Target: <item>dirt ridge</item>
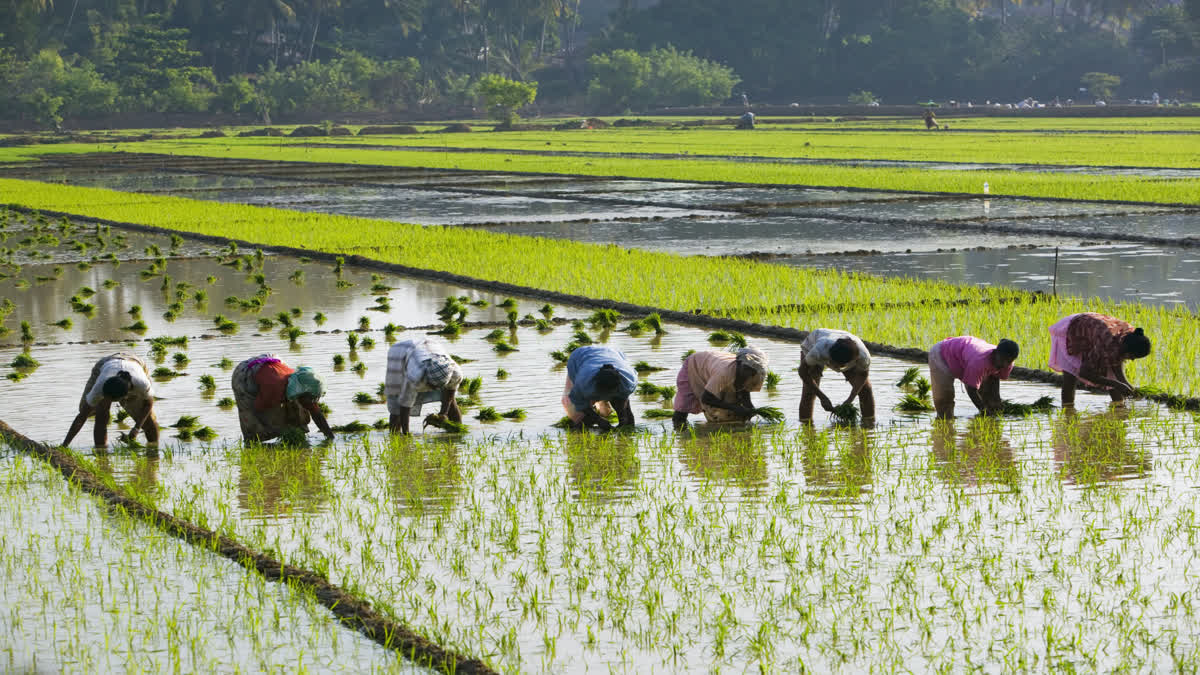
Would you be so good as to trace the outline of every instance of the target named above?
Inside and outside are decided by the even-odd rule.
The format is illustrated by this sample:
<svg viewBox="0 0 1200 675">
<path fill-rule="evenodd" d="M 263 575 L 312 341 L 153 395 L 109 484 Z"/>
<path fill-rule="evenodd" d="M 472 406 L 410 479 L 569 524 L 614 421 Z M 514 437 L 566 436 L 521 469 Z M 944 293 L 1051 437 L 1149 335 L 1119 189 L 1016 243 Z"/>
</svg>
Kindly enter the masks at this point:
<svg viewBox="0 0 1200 675">
<path fill-rule="evenodd" d="M 30 439 L 0 420 L 0 438 L 13 447 L 44 460 L 60 472 L 69 483 L 101 499 L 109 506 L 190 544 L 206 548 L 271 581 L 280 581 L 310 592 L 346 626 L 359 632 L 381 645 L 415 662 L 448 673 L 473 674 L 491 674 L 497 672 L 480 659 L 464 656 L 430 641 L 406 626 L 382 616 L 367 602 L 330 583 L 326 577 L 316 572 L 283 563 L 268 555 L 253 550 L 232 539 L 137 502 L 119 490 L 108 486 L 67 452 Z"/>
</svg>

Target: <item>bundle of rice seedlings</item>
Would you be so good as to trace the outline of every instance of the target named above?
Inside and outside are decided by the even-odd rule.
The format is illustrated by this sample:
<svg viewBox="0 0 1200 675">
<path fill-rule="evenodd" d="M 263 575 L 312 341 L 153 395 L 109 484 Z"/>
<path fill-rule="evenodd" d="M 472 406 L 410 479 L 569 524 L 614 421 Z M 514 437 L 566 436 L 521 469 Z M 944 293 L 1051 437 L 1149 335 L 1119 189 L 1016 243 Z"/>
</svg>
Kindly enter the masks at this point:
<svg viewBox="0 0 1200 675">
<path fill-rule="evenodd" d="M 451 336 L 449 337 L 457 336 L 461 333 L 462 325 L 454 321 L 450 321 L 445 324 L 443 328 L 432 333 L 436 335 Z"/>
<path fill-rule="evenodd" d="M 547 319 L 551 318 L 554 313 L 554 309 L 551 305 L 547 303 L 542 306 L 538 311 Z"/>
<path fill-rule="evenodd" d="M 374 339 L 368 336 L 362 339 L 360 346 L 365 350 L 369 350 L 374 348 L 376 343 L 375 343 Z"/>
<path fill-rule="evenodd" d="M 506 313 L 507 321 L 509 326 L 514 329 L 517 327 L 519 319 L 517 310 L 511 310 Z"/>
<path fill-rule="evenodd" d="M 327 320 L 327 317 L 321 312 L 316 312 L 313 316 L 314 323 L 315 323 L 319 326 L 324 324 Z"/>
<path fill-rule="evenodd" d="M 176 368 L 181 368 L 186 366 L 190 362 L 190 358 L 186 354 L 182 352 L 176 352 L 172 357 Z"/>
<path fill-rule="evenodd" d="M 184 375 L 184 373 L 180 373 L 163 366 L 158 366 L 152 373 L 152 377 L 156 379 L 168 379 Z"/>
<path fill-rule="evenodd" d="M 216 402 L 217 407 L 224 409 L 229 409 L 235 406 L 236 404 L 235 400 L 230 397 L 224 397 Z"/>
<path fill-rule="evenodd" d="M 845 403 L 835 407 L 831 413 L 836 423 L 848 425 L 854 425 L 858 423 L 860 418 L 860 413 L 853 403 Z"/>
<path fill-rule="evenodd" d="M 483 308 L 488 307 L 490 303 L 486 300 L 482 299 L 478 299 L 470 303 L 473 307 Z"/>
<path fill-rule="evenodd" d="M 495 377 L 500 380 L 504 380 L 509 376 L 509 372 L 502 368 L 497 370 Z"/>
<path fill-rule="evenodd" d="M 920 396 L 913 393 L 906 393 L 904 397 L 896 404 L 895 409 L 905 412 L 926 412 L 934 410 L 934 407 L 927 396 Z"/>
<path fill-rule="evenodd" d="M 657 408 L 651 408 L 643 411 L 642 416 L 647 419 L 668 419 L 674 416 L 674 411 L 669 409 Z"/>
<path fill-rule="evenodd" d="M 215 390 L 217 386 L 215 379 L 211 374 L 204 374 L 199 377 L 200 387 L 202 390 L 211 392 Z"/>
<path fill-rule="evenodd" d="M 499 340 L 493 347 L 493 351 L 500 353 L 507 353 L 519 351 L 519 349 L 509 344 L 503 340 Z"/>
<path fill-rule="evenodd" d="M 370 318 L 367 316 L 363 316 L 359 318 L 358 325 L 358 330 L 365 331 L 370 329 Z"/>
<path fill-rule="evenodd" d="M 460 384 L 459 389 L 460 392 L 472 398 L 478 397 L 482 384 L 482 376 L 478 376 L 473 378 L 464 378 Z"/>
<path fill-rule="evenodd" d="M 170 425 L 173 428 L 179 429 L 192 428 L 196 427 L 198 423 L 198 417 L 190 415 L 181 415 L 176 422 Z"/>
<path fill-rule="evenodd" d="M 593 344 L 593 340 L 587 332 L 583 330 L 577 330 L 573 335 L 572 339 L 576 346 L 590 345 Z"/>
<path fill-rule="evenodd" d="M 287 329 L 286 334 L 290 343 L 295 344 L 300 336 L 305 332 L 298 327 L 293 326 Z"/>
<path fill-rule="evenodd" d="M 379 402 L 376 396 L 369 393 L 360 391 L 355 394 L 353 398 L 354 403 L 364 405 L 374 404 Z"/>
<path fill-rule="evenodd" d="M 218 436 L 215 430 L 208 426 L 203 426 L 199 428 L 192 430 L 192 436 L 198 440 L 203 441 L 209 441 L 214 439 Z"/>
<path fill-rule="evenodd" d="M 262 317 L 258 319 L 258 325 L 261 330 L 269 330 L 273 328 L 275 324 L 274 320 L 266 317 Z"/>
<path fill-rule="evenodd" d="M 301 448 L 309 446 L 307 436 L 303 430 L 298 427 L 287 427 L 279 437 L 278 444 L 286 447 Z"/>
<path fill-rule="evenodd" d="M 597 309 L 592 314 L 587 321 L 594 328 L 612 328 L 616 326 L 621 314 L 616 309 Z"/>
<path fill-rule="evenodd" d="M 122 328 L 122 330 L 126 330 L 132 332 L 143 333 L 148 330 L 148 327 L 143 320 L 139 320 L 131 324 Z"/>
<path fill-rule="evenodd" d="M 364 375 L 367 370 L 367 367 L 365 363 L 361 361 L 359 361 L 352 366 L 351 369 L 354 373 L 358 374 L 360 377 Z"/>
<path fill-rule="evenodd" d="M 654 366 L 643 360 L 644 361 L 639 361 L 634 364 L 634 370 L 639 373 L 643 373 L 656 372 L 666 370 L 666 368 Z"/>
<path fill-rule="evenodd" d="M 782 422 L 786 417 L 780 408 L 767 406 L 756 408 L 754 412 L 756 416 L 760 417 L 769 422 L 775 423 Z"/>
<path fill-rule="evenodd" d="M 368 432 L 373 429 L 373 427 L 357 420 L 352 420 L 351 422 L 341 425 L 330 427 L 334 432 L 348 434 Z"/>
<path fill-rule="evenodd" d="M 522 421 L 526 419 L 527 413 L 525 409 L 521 408 L 515 408 L 500 414 L 501 417 L 512 421 Z"/>
<path fill-rule="evenodd" d="M 28 352 L 22 352 L 15 357 L 10 364 L 11 367 L 28 369 L 40 366 L 40 363 Z"/>
<path fill-rule="evenodd" d="M 497 328 L 489 332 L 484 338 L 484 340 L 491 341 L 499 340 L 503 340 L 507 336 L 507 332 L 502 329 Z"/>
<path fill-rule="evenodd" d="M 779 374 L 772 371 L 769 371 L 766 376 L 765 381 L 765 387 L 768 391 L 772 391 L 776 390 L 782 378 Z"/>
<path fill-rule="evenodd" d="M 507 310 L 509 309 L 513 310 L 517 309 L 518 305 L 517 301 L 510 297 L 506 298 L 500 303 L 496 306 L 503 308 Z"/>
<path fill-rule="evenodd" d="M 468 429 L 467 425 L 450 420 L 446 417 L 435 414 L 430 414 L 425 417 L 423 421 L 423 427 L 431 426 L 452 433 L 466 433 Z"/>
<path fill-rule="evenodd" d="M 1052 396 L 1048 395 L 1038 398 L 1034 403 L 1019 403 L 1006 400 L 1002 402 L 1001 414 L 1005 415 L 1020 416 L 1025 416 L 1034 413 L 1046 413 L 1050 412 L 1055 408 Z"/>
<path fill-rule="evenodd" d="M 540 332 L 547 332 L 553 330 L 553 326 L 550 322 L 545 319 L 536 319 L 534 323 L 536 329 Z"/>
<path fill-rule="evenodd" d="M 346 340 L 350 351 L 352 352 L 356 350 L 359 342 L 359 334 L 352 332 L 346 333 Z"/>
<path fill-rule="evenodd" d="M 901 378 L 896 383 L 896 387 L 903 389 L 907 388 L 915 382 L 919 376 L 921 370 L 916 365 L 911 367 L 907 368 Z"/>
<path fill-rule="evenodd" d="M 72 327 L 73 323 L 71 319 L 67 317 L 51 324 L 60 328 L 64 330 L 68 330 Z"/>
</svg>

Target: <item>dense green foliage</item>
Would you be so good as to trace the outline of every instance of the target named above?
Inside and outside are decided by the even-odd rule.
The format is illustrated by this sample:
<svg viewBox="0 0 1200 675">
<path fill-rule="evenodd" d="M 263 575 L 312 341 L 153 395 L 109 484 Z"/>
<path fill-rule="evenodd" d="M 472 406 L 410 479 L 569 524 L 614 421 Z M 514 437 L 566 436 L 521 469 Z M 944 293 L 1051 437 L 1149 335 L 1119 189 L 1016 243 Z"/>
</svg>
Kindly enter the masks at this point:
<svg viewBox="0 0 1200 675">
<path fill-rule="evenodd" d="M 1192 96 L 1200 77 L 1200 36 L 1194 2 L 1149 10 L 1136 3 L 1090 0 L 1044 3 L 993 3 L 974 0 L 907 0 L 879 4 L 862 0 L 755 0 L 735 6 L 710 0 L 664 0 L 644 9 L 624 0 L 437 2 L 429 0 L 176 0 L 165 2 L 125 0 L 97 3 L 16 0 L 0 4 L 0 84 L 9 95 L 0 103 L 0 116 L 54 125 L 61 119 L 141 112 L 250 112 L 282 120 L 357 112 L 400 112 L 488 107 L 474 86 L 487 74 L 538 85 L 540 102 L 596 112 L 741 100 L 738 81 L 753 101 L 879 99 L 888 104 L 929 99 L 1079 98 L 1086 72 L 1120 79 L 1119 87 L 1092 87 L 1093 94 L 1146 99 L 1157 89 L 1165 99 Z"/>
</svg>

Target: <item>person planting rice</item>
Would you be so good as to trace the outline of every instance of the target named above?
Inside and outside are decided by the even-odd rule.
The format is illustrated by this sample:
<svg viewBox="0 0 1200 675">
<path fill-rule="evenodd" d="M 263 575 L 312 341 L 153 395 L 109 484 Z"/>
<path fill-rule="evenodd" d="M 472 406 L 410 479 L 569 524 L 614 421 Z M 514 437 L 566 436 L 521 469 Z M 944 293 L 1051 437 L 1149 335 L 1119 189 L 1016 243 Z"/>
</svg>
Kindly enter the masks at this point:
<svg viewBox="0 0 1200 675">
<path fill-rule="evenodd" d="M 159 428 L 153 409 L 154 396 L 147 366 L 138 356 L 129 353 L 119 352 L 99 359 L 94 365 L 79 405 L 79 413 L 73 421 L 62 445 L 69 446 L 88 418 L 94 414 L 94 446 L 107 447 L 107 427 L 110 417 L 110 407 L 114 402 L 119 403 L 135 424 L 126 437 L 131 441 L 135 439 L 139 430 L 144 428 L 148 444 L 157 444 L 159 437 Z"/>
<path fill-rule="evenodd" d="M 612 429 L 608 415 L 615 409 L 620 427 L 633 427 L 634 419 L 628 397 L 636 390 L 637 374 L 622 351 L 606 346 L 593 345 L 578 347 L 571 354 L 567 362 L 567 376 L 562 402 L 573 429 L 592 427 L 605 431 Z"/>
<path fill-rule="evenodd" d="M 1009 377 L 1015 360 L 1019 354 L 1019 345 L 1010 339 L 1002 339 L 997 346 L 972 336 L 960 336 L 943 340 L 932 347 L 929 352 L 930 382 L 935 411 L 938 419 L 949 419 L 954 417 L 954 381 L 959 379 L 964 385 L 968 395 L 979 411 L 988 414 L 998 413 L 1003 406 L 999 391 L 999 381 Z"/>
<path fill-rule="evenodd" d="M 1122 365 L 1125 360 L 1142 358 L 1150 354 L 1151 344 L 1141 328 L 1135 328 L 1125 321 L 1097 313 L 1078 313 L 1063 318 L 1050 327 L 1051 345 L 1049 364 L 1052 369 L 1063 373 L 1062 406 L 1074 406 L 1076 387 L 1081 380 L 1085 386 L 1107 389 L 1113 401 L 1118 402 L 1133 394 L 1134 389 L 1125 376 Z"/>
<path fill-rule="evenodd" d="M 733 352 L 712 350 L 699 351 L 687 357 L 676 378 L 677 388 L 674 404 L 673 425 L 676 430 L 685 429 L 689 414 L 703 413 L 708 422 L 747 421 L 757 413 L 751 402 L 750 393 L 761 391 L 767 374 L 768 356 L 756 347 L 746 347 Z"/>
<path fill-rule="evenodd" d="M 291 368 L 275 354 L 264 354 L 243 361 L 236 366 L 232 375 L 231 384 L 238 410 L 244 442 L 267 441 L 281 436 L 289 429 L 297 429 L 306 434 L 310 418 L 328 439 L 333 439 L 333 433 L 318 404 L 324 392 L 324 381 L 309 367 Z"/>
<path fill-rule="evenodd" d="M 851 404 L 855 397 L 859 398 L 863 422 L 868 422 L 875 417 L 875 404 L 872 387 L 869 381 L 870 354 L 861 339 L 849 332 L 833 329 L 819 328 L 810 332 L 801 346 L 802 356 L 798 371 L 803 383 L 802 396 L 799 408 L 800 422 L 812 422 L 814 400 L 820 400 L 823 409 L 832 413 L 835 407 L 819 386 L 823 371 L 827 367 L 842 374 L 852 389 L 842 405 Z"/>
<path fill-rule="evenodd" d="M 452 358 L 445 346 L 429 337 L 399 341 L 388 350 L 385 390 L 391 433 L 409 434 L 409 417 L 414 414 L 419 416 L 423 404 L 440 401 L 441 407 L 437 416 L 458 424 L 463 420 L 455 396 L 463 375 L 460 367 Z"/>
</svg>

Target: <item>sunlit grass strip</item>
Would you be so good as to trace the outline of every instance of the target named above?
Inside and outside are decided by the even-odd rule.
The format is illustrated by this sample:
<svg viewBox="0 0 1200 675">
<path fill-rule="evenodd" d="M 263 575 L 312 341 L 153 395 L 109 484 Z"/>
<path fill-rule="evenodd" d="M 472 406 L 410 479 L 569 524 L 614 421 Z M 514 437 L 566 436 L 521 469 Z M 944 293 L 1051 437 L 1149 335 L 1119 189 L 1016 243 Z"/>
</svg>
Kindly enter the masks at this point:
<svg viewBox="0 0 1200 675">
<path fill-rule="evenodd" d="M 424 227 L 355 217 L 287 211 L 269 208 L 22 181 L 0 179 L 0 192 L 7 201 L 30 208 L 57 211 L 271 245 L 296 247 L 333 253 L 358 254 L 381 261 L 499 281 L 568 294 L 612 295 L 607 299 L 682 311 L 706 307 L 771 306 L 794 302 L 797 297 L 835 298 L 846 303 L 1023 297 L 1021 292 L 1005 289 L 981 288 L 930 281 L 891 279 L 833 271 L 792 268 L 751 261 L 683 256 L 603 245 L 511 235 L 464 228 Z"/>
<path fill-rule="evenodd" d="M 1200 204 L 1200 178 L 1148 178 L 1126 175 L 1115 176 L 1007 171 L 931 171 L 915 168 L 833 166 L 821 164 L 748 163 L 733 161 L 689 159 L 590 158 L 529 155 L 483 154 L 393 150 L 229 144 L 216 145 L 185 142 L 149 142 L 123 146 L 126 151 L 225 158 L 338 163 L 383 166 L 538 173 L 663 180 L 708 181 L 759 184 L 840 187 L 938 193 L 980 194 L 985 181 L 989 182 L 991 194 L 1062 199 L 1128 201 L 1173 204 Z"/>
<path fill-rule="evenodd" d="M 256 552 L 227 537 L 163 512 L 127 494 L 96 474 L 67 451 L 33 441 L 0 422 L 0 439 L 11 447 L 42 459 L 61 472 L 66 479 L 82 490 L 102 498 L 111 506 L 192 544 L 205 547 L 251 570 L 255 570 L 268 579 L 282 581 L 311 592 L 347 626 L 418 663 L 449 673 L 494 673 L 492 669 L 481 660 L 464 656 L 435 644 L 401 624 L 382 616 L 368 603 L 331 584 L 323 574 L 281 563 L 270 556 Z"/>
</svg>

